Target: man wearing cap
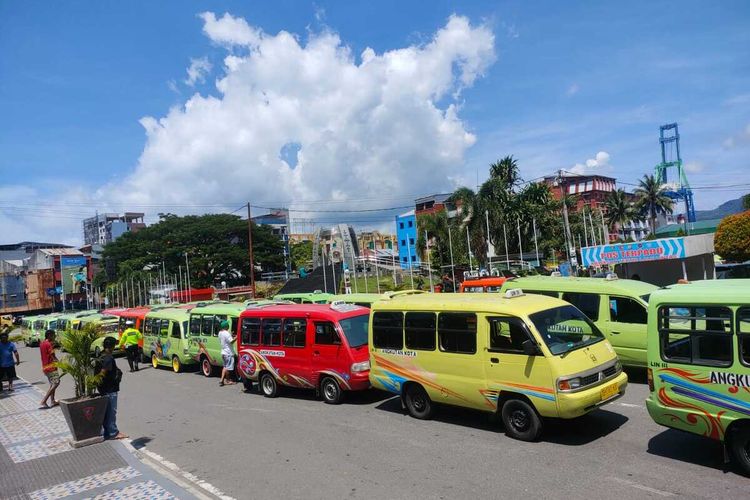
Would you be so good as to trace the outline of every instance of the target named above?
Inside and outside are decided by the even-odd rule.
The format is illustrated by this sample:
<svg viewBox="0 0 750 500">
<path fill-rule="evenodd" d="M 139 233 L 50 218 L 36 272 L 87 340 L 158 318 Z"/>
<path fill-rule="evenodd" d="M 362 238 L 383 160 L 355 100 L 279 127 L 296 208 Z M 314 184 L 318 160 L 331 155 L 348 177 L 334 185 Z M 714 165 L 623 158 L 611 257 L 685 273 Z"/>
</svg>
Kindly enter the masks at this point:
<svg viewBox="0 0 750 500">
<path fill-rule="evenodd" d="M 143 336 L 134 326 L 134 321 L 131 319 L 127 319 L 125 323 L 126 327 L 121 336 L 119 344 L 119 348 L 124 348 L 127 355 L 127 360 L 130 368 L 130 372 L 139 371 L 139 359 L 140 355 L 139 348 L 139 344 Z"/>
<path fill-rule="evenodd" d="M 229 325 L 228 321 L 225 320 L 220 323 L 220 330 L 218 334 L 218 337 L 221 344 L 221 351 L 223 362 L 223 367 L 221 375 L 220 386 L 224 386 L 225 384 L 234 384 L 235 382 L 231 380 L 226 380 L 229 375 L 234 369 L 234 353 L 232 345 L 236 340 L 236 336 L 234 336 L 228 331 Z"/>
</svg>

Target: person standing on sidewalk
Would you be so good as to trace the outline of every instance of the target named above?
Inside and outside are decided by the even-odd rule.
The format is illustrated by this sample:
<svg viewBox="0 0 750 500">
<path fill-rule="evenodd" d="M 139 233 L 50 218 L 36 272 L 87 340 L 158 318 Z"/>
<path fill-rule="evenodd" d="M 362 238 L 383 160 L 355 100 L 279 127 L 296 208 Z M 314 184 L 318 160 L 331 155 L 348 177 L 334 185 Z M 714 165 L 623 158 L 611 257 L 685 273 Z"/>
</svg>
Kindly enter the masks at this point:
<svg viewBox="0 0 750 500">
<path fill-rule="evenodd" d="M 56 355 L 54 349 L 54 345 L 55 331 L 48 329 L 45 333 L 45 339 L 40 345 L 40 350 L 42 369 L 49 382 L 50 386 L 48 390 L 40 404 L 40 409 L 46 409 L 60 405 L 55 398 L 55 393 L 60 383 L 60 376 L 56 365 L 57 361 Z M 46 403 L 51 397 L 51 406 Z"/>
<path fill-rule="evenodd" d="M 134 321 L 129 319 L 125 321 L 126 328 L 120 339 L 119 347 L 126 350 L 128 364 L 130 368 L 130 372 L 139 371 L 139 365 L 140 351 L 139 344 L 143 337 L 141 333 L 134 326 Z"/>
<path fill-rule="evenodd" d="M 101 358 L 102 367 L 100 373 L 103 377 L 97 391 L 102 395 L 108 397 L 108 404 L 103 424 L 103 435 L 104 439 L 123 439 L 129 437 L 118 430 L 116 422 L 118 398 L 119 389 L 122 373 L 117 367 L 113 354 L 116 343 L 115 337 L 106 337 L 103 342 L 104 352 Z"/>
<path fill-rule="evenodd" d="M 225 320 L 220 323 L 220 330 L 218 334 L 218 337 L 221 344 L 221 352 L 223 363 L 223 367 L 221 375 L 220 386 L 224 386 L 225 384 L 234 384 L 235 382 L 231 380 L 226 380 L 229 375 L 234 369 L 234 353 L 232 345 L 236 340 L 236 336 L 234 336 L 228 331 L 229 325 L 228 321 Z"/>
<path fill-rule="evenodd" d="M 16 376 L 15 366 L 21 363 L 18 352 L 14 343 L 9 341 L 9 336 L 7 331 L 0 333 L 0 393 L 3 389 L 2 380 L 7 377 L 8 383 L 8 391 L 13 392 L 13 382 Z"/>
</svg>

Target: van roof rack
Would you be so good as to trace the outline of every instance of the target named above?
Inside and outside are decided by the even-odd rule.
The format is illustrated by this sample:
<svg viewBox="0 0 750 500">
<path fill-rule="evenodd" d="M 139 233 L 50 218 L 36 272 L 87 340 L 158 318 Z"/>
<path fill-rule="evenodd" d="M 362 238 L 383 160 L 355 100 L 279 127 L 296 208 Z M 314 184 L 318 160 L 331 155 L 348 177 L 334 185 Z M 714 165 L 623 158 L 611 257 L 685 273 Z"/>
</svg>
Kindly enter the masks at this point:
<svg viewBox="0 0 750 500">
<path fill-rule="evenodd" d="M 384 298 L 389 299 L 400 296 L 414 295 L 427 293 L 424 290 L 418 290 L 410 289 L 408 290 L 392 291 L 388 291 L 383 294 Z"/>
</svg>

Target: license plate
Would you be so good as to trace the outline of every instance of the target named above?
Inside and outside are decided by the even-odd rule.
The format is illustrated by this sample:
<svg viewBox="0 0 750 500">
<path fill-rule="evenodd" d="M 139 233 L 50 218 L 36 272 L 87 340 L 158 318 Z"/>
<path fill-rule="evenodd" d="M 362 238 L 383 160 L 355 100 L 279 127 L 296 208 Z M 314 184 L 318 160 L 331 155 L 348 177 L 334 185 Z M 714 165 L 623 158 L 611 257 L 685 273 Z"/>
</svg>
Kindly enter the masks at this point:
<svg viewBox="0 0 750 500">
<path fill-rule="evenodd" d="M 619 390 L 618 384 L 613 384 L 606 387 L 601 390 L 601 400 L 604 401 L 613 397 L 618 394 Z"/>
</svg>

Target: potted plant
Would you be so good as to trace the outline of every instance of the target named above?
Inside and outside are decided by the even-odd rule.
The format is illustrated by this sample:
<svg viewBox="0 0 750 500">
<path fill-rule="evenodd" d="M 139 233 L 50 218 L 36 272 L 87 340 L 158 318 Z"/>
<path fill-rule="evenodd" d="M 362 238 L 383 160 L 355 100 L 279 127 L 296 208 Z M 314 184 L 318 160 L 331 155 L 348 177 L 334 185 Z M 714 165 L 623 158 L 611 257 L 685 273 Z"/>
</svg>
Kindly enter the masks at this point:
<svg viewBox="0 0 750 500">
<path fill-rule="evenodd" d="M 61 409 L 72 435 L 72 446 L 76 448 L 103 441 L 102 432 L 102 426 L 108 402 L 106 397 L 95 394 L 95 390 L 102 378 L 100 374 L 96 372 L 96 359 L 92 354 L 92 344 L 102 333 L 99 327 L 94 324 L 87 324 L 79 330 L 67 330 L 61 338 L 61 345 L 68 355 L 56 363 L 59 369 L 73 378 L 75 390 L 75 397 L 60 400 Z"/>
</svg>

